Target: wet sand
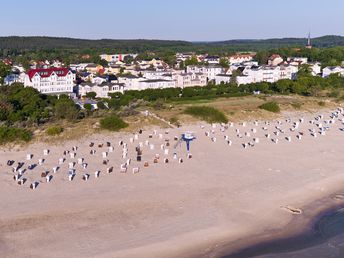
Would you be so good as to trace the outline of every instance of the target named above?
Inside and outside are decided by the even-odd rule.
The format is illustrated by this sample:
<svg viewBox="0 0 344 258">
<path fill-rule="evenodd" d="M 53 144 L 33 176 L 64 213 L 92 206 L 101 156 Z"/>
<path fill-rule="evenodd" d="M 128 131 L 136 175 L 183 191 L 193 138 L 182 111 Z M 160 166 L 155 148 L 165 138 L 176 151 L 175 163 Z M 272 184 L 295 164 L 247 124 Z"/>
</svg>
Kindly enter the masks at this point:
<svg viewBox="0 0 344 258">
<path fill-rule="evenodd" d="M 162 128 L 150 139 L 153 129 L 146 129 L 133 144 L 129 140 L 133 135 L 119 133 L 95 135 L 82 141 L 66 142 L 58 146 L 48 146 L 44 143 L 34 144 L 18 151 L 5 149 L 0 150 L 0 197 L 1 201 L 0 222 L 0 250 L 3 257 L 203 257 L 216 257 L 229 254 L 249 245 L 292 233 L 296 216 L 300 220 L 299 229 L 307 225 L 314 215 L 324 207 L 310 205 L 342 190 L 344 181 L 342 152 L 344 144 L 344 133 L 338 129 L 344 127 L 338 119 L 324 135 L 311 136 L 308 129 L 318 129 L 317 125 L 308 123 L 315 115 L 304 117 L 305 121 L 293 133 L 289 129 L 293 122 L 299 119 L 299 115 L 279 125 L 276 120 L 265 126 L 261 120 L 256 126 L 251 120 L 245 126 L 236 124 L 221 133 L 219 124 L 214 128 L 206 124 L 205 128 L 195 125 L 170 130 L 168 135 Z M 76 163 L 76 175 L 73 181 L 68 181 L 68 164 L 73 160 L 66 154 L 66 160 L 56 174 L 52 173 L 52 167 L 58 165 L 58 159 L 63 156 L 63 150 L 70 150 L 75 144 L 78 148 L 74 163 L 82 156 L 88 164 L 86 170 Z M 28 181 L 20 187 L 13 179 L 12 168 L 6 165 L 8 159 L 25 162 L 24 166 L 37 162 L 39 158 L 45 158 L 45 162 L 31 171 L 27 170 L 23 175 Z M 178 159 L 173 159 L 174 136 L 190 130 L 194 132 L 197 138 L 191 145 L 192 159 L 187 159 L 185 143 L 175 149 L 179 159 L 183 158 L 184 163 L 178 163 Z M 114 153 L 108 153 L 109 164 L 102 165 L 102 152 L 107 151 L 107 140 L 114 146 Z M 143 142 L 143 155 L 141 163 L 136 161 L 135 146 Z M 120 139 L 128 144 L 128 158 L 122 159 L 122 146 L 117 145 Z M 133 159 L 126 173 L 120 173 L 120 166 L 129 158 Z M 53 177 L 49 184 L 39 175 L 47 169 Z M 166 143 L 166 139 L 170 140 L 169 153 L 165 155 L 160 145 Z M 259 142 L 252 147 L 243 148 L 243 143 L 253 142 L 253 138 L 259 138 Z M 36 180 L 41 181 L 35 191 L 29 188 L 30 183 Z M 284 208 L 302 209 L 302 214 L 293 214 Z M 338 205 L 341 201 L 330 199 L 325 206 Z M 267 133 L 279 140 L 278 145 L 265 137 Z M 156 147 L 153 151 L 145 144 L 146 139 Z M 106 168 L 114 166 L 114 173 L 106 174 Z M 84 173 L 91 174 L 88 181 L 81 180 Z M 154 157 L 159 152 L 159 164 L 153 164 Z M 230 147 L 224 138 L 226 134 L 233 143 Z M 140 167 L 140 173 L 132 174 L 133 167 Z M 276 126 L 285 132 L 275 136 Z M 295 136 L 300 132 L 305 133 L 300 141 Z M 93 177 L 96 170 L 102 171 L 99 178 Z M 48 156 L 43 156 L 43 149 L 51 150 Z M 25 160 L 28 153 L 33 154 L 33 160 Z M 321 112 L 328 121 L 330 112 Z M 243 138 L 238 138 L 235 129 L 239 129 Z M 90 155 L 90 149 L 96 149 L 96 155 Z M 168 164 L 162 163 L 164 157 L 170 159 Z M 149 162 L 149 167 L 143 167 L 144 160 Z M 89 148 L 89 142 L 94 142 L 96 146 Z M 104 147 L 98 148 L 98 143 L 104 143 Z M 286 140 L 287 135 L 291 137 L 291 142 Z M 216 137 L 216 142 L 212 141 L 210 137 Z M 204 134 L 210 131 L 210 136 Z"/>
</svg>

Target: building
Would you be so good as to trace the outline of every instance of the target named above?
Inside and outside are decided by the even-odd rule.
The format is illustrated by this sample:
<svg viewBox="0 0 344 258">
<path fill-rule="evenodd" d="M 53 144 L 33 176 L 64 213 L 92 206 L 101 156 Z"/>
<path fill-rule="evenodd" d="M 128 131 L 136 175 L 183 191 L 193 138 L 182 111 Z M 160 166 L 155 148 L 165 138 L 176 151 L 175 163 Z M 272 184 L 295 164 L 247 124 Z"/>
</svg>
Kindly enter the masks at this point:
<svg viewBox="0 0 344 258">
<path fill-rule="evenodd" d="M 90 64 L 88 63 L 82 63 L 78 64 L 70 64 L 69 68 L 73 71 L 79 72 L 84 71 L 86 71 L 86 67 Z"/>
<path fill-rule="evenodd" d="M 206 75 L 207 79 L 207 81 L 215 80 L 216 76 L 216 75 L 224 73 L 224 68 L 218 65 L 211 65 L 207 66 L 203 65 L 191 65 L 187 66 L 187 73 L 202 73 Z"/>
<path fill-rule="evenodd" d="M 277 54 L 274 54 L 270 56 L 268 60 L 268 65 L 271 66 L 277 66 L 283 62 L 284 61 L 282 57 L 281 56 Z"/>
<path fill-rule="evenodd" d="M 190 52 L 186 53 L 176 53 L 176 61 L 179 62 L 183 61 L 183 62 L 187 60 L 192 58 L 195 54 L 194 52 Z"/>
<path fill-rule="evenodd" d="M 307 64 L 308 62 L 308 58 L 306 57 L 288 57 L 287 60 L 288 63 L 292 65 L 300 65 Z"/>
<path fill-rule="evenodd" d="M 309 67 L 311 71 L 311 74 L 314 76 L 321 75 L 321 64 L 319 62 L 315 62 L 313 63 L 308 63 Z"/>
<path fill-rule="evenodd" d="M 17 71 L 19 72 L 14 72 L 8 75 L 4 78 L 4 85 L 12 85 L 14 83 L 24 83 L 25 77 L 25 73 L 21 72 Z"/>
<path fill-rule="evenodd" d="M 49 68 L 47 69 L 33 69 L 29 70 L 25 76 L 24 83 L 24 87 L 32 87 L 36 89 L 40 92 L 46 94 L 69 94 L 73 93 L 73 88 L 75 79 L 75 75 L 69 69 L 65 68 Z"/>
<path fill-rule="evenodd" d="M 288 65 L 282 65 L 280 66 L 259 66 L 247 67 L 243 70 L 242 75 L 237 77 L 237 84 L 239 85 L 244 84 L 264 82 L 273 83 L 283 79 L 295 79 L 298 71 L 298 68 L 294 66 Z"/>
<path fill-rule="evenodd" d="M 176 87 L 185 88 L 185 87 L 202 86 L 206 86 L 207 84 L 207 79 L 204 73 L 176 73 L 172 75 L 173 81 L 174 79 L 176 83 Z"/>
<path fill-rule="evenodd" d="M 143 77 L 147 79 L 166 79 L 166 77 L 171 77 L 172 73 L 171 70 L 140 70 L 140 74 L 142 78 Z"/>
<path fill-rule="evenodd" d="M 78 74 L 78 77 L 83 81 L 92 81 L 95 75 L 91 73 L 87 72 L 82 72 Z"/>
<path fill-rule="evenodd" d="M 109 65 L 108 67 L 104 67 L 105 71 L 105 73 L 110 74 L 119 74 L 121 70 L 121 65 L 113 64 Z"/>
<path fill-rule="evenodd" d="M 208 63 L 209 64 L 219 64 L 220 62 L 220 57 L 218 56 L 207 56 L 204 58 L 204 62 Z"/>
<path fill-rule="evenodd" d="M 143 78 L 133 75 L 126 75 L 118 77 L 118 81 L 119 83 L 123 83 L 125 85 L 125 89 L 128 90 L 140 90 L 139 83 Z"/>
<path fill-rule="evenodd" d="M 113 83 L 105 82 L 101 84 L 97 84 L 88 82 L 85 82 L 78 85 L 78 95 L 81 96 L 86 96 L 86 94 L 90 92 L 94 92 L 98 95 L 95 96 L 98 98 L 108 98 L 110 93 L 115 93 L 119 92 L 123 94 L 125 88 L 124 84 L 118 83 Z"/>
<path fill-rule="evenodd" d="M 121 62 L 125 60 L 125 58 L 129 58 L 135 59 L 137 56 L 137 54 L 101 54 L 100 57 L 101 59 L 106 61 L 110 63 L 115 63 L 120 61 Z"/>
<path fill-rule="evenodd" d="M 288 65 L 280 65 L 279 68 L 279 76 L 278 80 L 288 79 L 291 80 L 295 80 L 297 77 L 298 69 L 299 71 L 298 66 Z"/>
<path fill-rule="evenodd" d="M 329 75 L 333 74 L 337 74 L 344 77 L 344 68 L 339 66 L 328 66 L 323 69 L 322 76 L 323 78 L 327 78 Z"/>
<path fill-rule="evenodd" d="M 86 71 L 87 71 L 94 74 L 102 74 L 104 72 L 104 68 L 103 66 L 98 64 L 91 63 L 89 64 L 85 67 Z"/>
<path fill-rule="evenodd" d="M 240 64 L 246 62 L 252 61 L 254 56 L 254 54 L 235 54 L 237 55 L 233 55 L 229 57 L 229 63 L 232 64 Z"/>
<path fill-rule="evenodd" d="M 156 79 L 149 79 L 145 80 L 146 79 L 139 81 L 138 86 L 139 90 L 152 89 L 159 89 L 172 88 L 176 87 L 176 81 L 172 80 Z"/>
<path fill-rule="evenodd" d="M 230 83 L 231 81 L 231 77 L 233 77 L 229 74 L 219 74 L 217 75 L 216 75 L 215 79 L 215 83 L 216 85 L 224 83 Z"/>
</svg>

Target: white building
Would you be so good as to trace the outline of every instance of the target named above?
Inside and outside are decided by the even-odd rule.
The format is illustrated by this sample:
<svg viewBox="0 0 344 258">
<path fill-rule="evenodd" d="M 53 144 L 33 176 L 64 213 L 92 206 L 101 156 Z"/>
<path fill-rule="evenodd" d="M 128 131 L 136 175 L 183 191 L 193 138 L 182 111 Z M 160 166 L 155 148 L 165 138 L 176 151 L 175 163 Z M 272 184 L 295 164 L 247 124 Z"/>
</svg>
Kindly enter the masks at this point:
<svg viewBox="0 0 344 258">
<path fill-rule="evenodd" d="M 279 68 L 279 76 L 278 80 L 287 79 L 292 80 L 296 79 L 298 71 L 298 66 L 288 65 L 280 65 Z"/>
<path fill-rule="evenodd" d="M 239 87 L 240 84 L 241 85 L 249 84 L 254 83 L 253 78 L 252 76 L 243 75 L 241 76 L 237 76 L 236 81 Z"/>
<path fill-rule="evenodd" d="M 233 55 L 229 57 L 229 63 L 232 64 L 240 64 L 246 62 L 252 61 L 254 55 L 252 54 L 235 54 L 237 55 Z"/>
<path fill-rule="evenodd" d="M 204 58 L 204 62 L 208 63 L 209 64 L 219 64 L 220 62 L 220 57 L 218 56 L 207 56 Z"/>
<path fill-rule="evenodd" d="M 133 75 L 124 75 L 126 76 L 122 76 L 118 77 L 118 81 L 119 83 L 123 83 L 125 85 L 125 89 L 128 90 L 139 90 L 141 89 L 139 83 L 141 80 L 145 80 L 143 78 Z"/>
<path fill-rule="evenodd" d="M 82 83 L 78 85 L 78 95 L 82 96 L 86 96 L 86 94 L 90 92 L 94 92 L 98 95 L 95 96 L 98 98 L 107 98 L 109 97 L 108 93 L 115 93 L 119 92 L 123 94 L 124 92 L 124 88 L 125 88 L 124 84 L 116 83 L 103 83 L 99 85 L 94 83 Z"/>
<path fill-rule="evenodd" d="M 229 74 L 218 74 L 217 76 L 216 74 L 215 80 L 215 84 L 217 85 L 223 83 L 230 83 L 231 79 L 231 75 Z"/>
<path fill-rule="evenodd" d="M 287 60 L 288 63 L 296 64 L 300 65 L 309 63 L 308 62 L 308 58 L 306 57 L 288 57 Z"/>
<path fill-rule="evenodd" d="M 314 76 L 316 76 L 321 74 L 321 64 L 319 62 L 316 62 L 312 63 L 308 63 L 309 67 L 311 71 L 311 74 Z"/>
<path fill-rule="evenodd" d="M 339 74 L 339 75 L 344 77 L 344 68 L 339 66 L 328 66 L 323 69 L 323 75 L 322 73 L 323 78 L 325 78 L 332 74 Z"/>
<path fill-rule="evenodd" d="M 176 53 L 176 61 L 178 62 L 185 61 L 192 58 L 195 54 L 196 53 L 190 52 L 188 53 Z"/>
<path fill-rule="evenodd" d="M 166 77 L 171 77 L 172 75 L 172 71 L 170 70 L 140 70 L 141 76 L 147 79 L 166 79 Z"/>
<path fill-rule="evenodd" d="M 82 63 L 78 64 L 70 64 L 70 66 L 69 66 L 72 71 L 76 71 L 78 72 L 86 70 L 86 67 L 91 63 Z"/>
<path fill-rule="evenodd" d="M 12 73 L 8 75 L 4 78 L 4 85 L 10 85 L 14 83 L 24 83 L 25 77 L 25 73 Z"/>
<path fill-rule="evenodd" d="M 282 57 L 281 56 L 277 54 L 274 54 L 270 56 L 268 60 L 268 65 L 271 66 L 277 66 L 283 62 L 284 61 Z"/>
<path fill-rule="evenodd" d="M 134 59 L 139 55 L 137 54 L 102 54 L 101 53 L 100 58 L 108 62 L 113 63 L 124 61 L 126 57 L 130 57 Z"/>
<path fill-rule="evenodd" d="M 157 79 L 153 80 L 155 79 L 148 80 L 140 80 L 138 84 L 139 90 L 152 89 L 159 89 L 172 88 L 176 87 L 176 81 L 172 80 Z"/>
<path fill-rule="evenodd" d="M 24 82 L 24 87 L 32 87 L 36 89 L 40 92 L 46 94 L 61 94 L 65 93 L 66 94 L 73 93 L 73 88 L 75 79 L 75 75 L 69 69 L 65 68 L 50 68 L 48 69 L 35 69 L 29 70 L 25 77 Z"/>
<path fill-rule="evenodd" d="M 273 83 L 283 79 L 295 79 L 297 74 L 298 68 L 294 66 L 287 65 L 285 66 L 268 66 L 250 67 L 246 67 L 243 71 L 242 76 L 238 76 L 237 79 L 237 83 L 238 85 L 243 84 L 266 82 Z"/>
<path fill-rule="evenodd" d="M 187 73 L 202 73 L 206 75 L 208 81 L 213 80 L 215 80 L 216 76 L 216 75 L 224 73 L 224 68 L 220 66 L 216 65 L 211 65 L 207 66 L 201 65 L 189 65 L 191 66 L 187 66 Z"/>
<path fill-rule="evenodd" d="M 172 77 L 176 82 L 176 87 L 185 88 L 185 87 L 202 86 L 206 86 L 207 84 L 207 79 L 204 73 L 176 73 L 172 75 Z"/>
</svg>

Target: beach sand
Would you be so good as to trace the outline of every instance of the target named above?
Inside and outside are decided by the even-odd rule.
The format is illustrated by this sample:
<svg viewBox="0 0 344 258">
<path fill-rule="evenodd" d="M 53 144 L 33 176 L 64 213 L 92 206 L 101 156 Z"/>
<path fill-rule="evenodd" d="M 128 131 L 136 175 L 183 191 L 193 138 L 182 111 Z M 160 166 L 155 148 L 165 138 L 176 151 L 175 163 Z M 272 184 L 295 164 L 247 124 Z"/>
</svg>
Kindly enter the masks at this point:
<svg viewBox="0 0 344 258">
<path fill-rule="evenodd" d="M 340 204 L 342 200 L 329 199 L 321 200 L 344 189 L 343 160 L 344 132 L 339 130 L 343 125 L 337 120 L 324 135 L 311 136 L 308 130 L 317 126 L 308 122 L 316 115 L 302 115 L 306 119 L 294 133 L 287 129 L 292 125 L 282 120 L 281 126 L 272 120 L 266 131 L 260 129 L 265 126 L 261 120 L 257 126 L 250 122 L 244 127 L 238 123 L 224 132 L 205 124 L 204 130 L 197 124 L 169 130 L 165 135 L 165 129 L 158 129 L 151 139 L 147 137 L 154 129 L 146 129 L 133 144 L 129 140 L 132 134 L 114 133 L 98 134 L 82 140 L 66 142 L 53 146 L 37 143 L 14 150 L 2 148 L 0 152 L 0 257 L 216 257 L 236 251 L 249 245 L 301 230 L 316 214 L 326 207 Z M 51 173 L 53 166 L 57 166 L 64 150 L 70 150 L 74 145 L 78 147 L 75 163 L 82 156 L 89 165 L 85 170 L 76 164 L 76 176 L 72 182 L 67 181 L 68 163 L 73 160 L 67 155 L 66 160 L 56 174 Z M 23 176 L 28 180 L 22 187 L 13 180 L 13 173 L 6 160 L 24 161 L 26 165 L 37 162 L 39 158 L 46 158 L 45 162 L 31 171 L 26 171 Z M 176 147 L 177 155 L 185 161 L 180 164 L 173 156 L 174 137 L 186 131 L 193 131 L 198 138 L 191 143 L 192 159 L 187 159 L 185 143 Z M 128 145 L 129 151 L 128 155 L 132 160 L 127 173 L 119 173 L 119 166 L 127 160 L 122 158 L 122 148 L 117 143 L 123 139 Z M 102 153 L 107 147 L 98 148 L 98 143 L 105 143 L 110 141 L 114 147 L 114 152 L 108 154 L 109 165 L 102 165 Z M 144 142 L 142 163 L 136 161 L 135 148 L 139 142 Z M 54 177 L 49 184 L 39 174 L 47 169 Z M 159 145 L 170 139 L 169 154 L 165 156 Z M 254 147 L 243 148 L 242 143 L 252 141 L 253 137 L 261 139 Z M 215 130 L 216 143 L 205 135 L 205 131 Z M 286 133 L 274 136 L 275 125 L 283 128 Z M 276 145 L 264 136 L 269 131 L 272 138 L 280 138 Z M 284 207 L 302 209 L 302 214 L 293 214 Z M 41 181 L 35 191 L 29 188 L 30 183 L 36 180 Z M 155 153 L 160 153 L 159 164 L 152 164 Z M 146 139 L 155 145 L 154 151 L 144 144 Z M 81 179 L 83 172 L 91 174 L 87 182 Z M 223 138 L 227 134 L 233 143 L 230 147 Z M 140 173 L 132 174 L 132 167 L 140 166 Z M 295 136 L 300 130 L 305 134 L 300 141 Z M 114 172 L 108 175 L 105 169 L 114 165 Z M 297 121 L 301 114 L 287 114 Z M 43 157 L 43 149 L 50 149 L 50 155 Z M 97 170 L 101 171 L 100 177 L 96 179 L 93 173 Z M 236 136 L 236 127 L 243 135 L 243 139 Z M 25 160 L 28 153 L 33 154 L 33 160 Z M 169 164 L 162 163 L 164 156 L 169 157 Z M 149 161 L 149 168 L 142 167 L 145 160 Z M 327 120 L 330 112 L 321 111 Z M 91 149 L 97 150 L 95 155 L 89 155 Z M 285 136 L 291 136 L 291 142 L 286 141 Z M 89 142 L 94 142 L 95 146 L 90 149 Z M 245 137 L 244 132 L 250 132 L 250 137 Z M 256 128 L 258 132 L 252 133 L 251 128 Z M 159 139 L 160 132 L 163 139 Z"/>
</svg>

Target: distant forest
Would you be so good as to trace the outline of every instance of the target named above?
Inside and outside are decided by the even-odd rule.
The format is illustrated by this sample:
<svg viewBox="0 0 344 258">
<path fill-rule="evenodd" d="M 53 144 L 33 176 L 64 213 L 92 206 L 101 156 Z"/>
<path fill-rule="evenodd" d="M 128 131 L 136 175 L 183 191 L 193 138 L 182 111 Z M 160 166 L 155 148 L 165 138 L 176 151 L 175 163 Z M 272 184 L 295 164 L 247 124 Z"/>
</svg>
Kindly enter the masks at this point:
<svg viewBox="0 0 344 258">
<path fill-rule="evenodd" d="M 198 54 L 208 53 L 210 55 L 228 56 L 237 52 L 244 52 L 253 51 L 257 52 L 256 60 L 263 64 L 267 62 L 268 56 L 276 52 L 285 58 L 289 56 L 301 56 L 306 57 L 311 61 L 320 61 L 323 66 L 334 65 L 340 65 L 344 58 L 344 37 L 340 36 L 325 36 L 312 39 L 313 49 L 306 49 L 305 46 L 307 42 L 307 38 L 290 38 L 276 39 L 254 40 L 233 40 L 218 42 L 195 42 L 164 40 L 121 40 L 105 39 L 95 40 L 49 37 L 21 37 L 14 36 L 10 37 L 0 37 L 0 58 L 11 58 L 14 62 L 23 64 L 24 68 L 28 68 L 30 60 L 50 60 L 57 59 L 63 61 L 65 65 L 81 62 L 92 62 L 102 64 L 99 55 L 103 53 L 111 54 L 118 53 L 139 53 L 139 59 L 156 58 L 160 58 L 170 65 L 175 64 L 175 52 L 194 52 Z"/>
<path fill-rule="evenodd" d="M 10 37 L 0 37 L 0 49 L 3 55 L 7 53 L 43 50 L 70 49 L 68 50 L 101 50 L 105 52 L 111 51 L 140 53 L 148 51 L 190 51 L 201 52 L 203 51 L 215 53 L 242 51 L 257 51 L 267 49 L 286 47 L 304 47 L 308 39 L 304 38 L 288 38 L 276 39 L 254 40 L 233 40 L 217 42 L 193 42 L 181 41 L 159 40 L 120 40 L 106 39 L 94 40 L 67 38 L 49 37 L 22 37 L 12 36 Z M 312 39 L 312 46 L 320 48 L 325 48 L 339 46 L 344 46 L 344 37 L 340 36 L 325 36 Z"/>
</svg>

